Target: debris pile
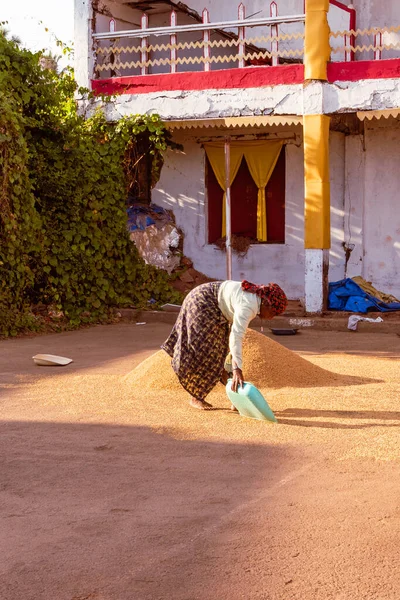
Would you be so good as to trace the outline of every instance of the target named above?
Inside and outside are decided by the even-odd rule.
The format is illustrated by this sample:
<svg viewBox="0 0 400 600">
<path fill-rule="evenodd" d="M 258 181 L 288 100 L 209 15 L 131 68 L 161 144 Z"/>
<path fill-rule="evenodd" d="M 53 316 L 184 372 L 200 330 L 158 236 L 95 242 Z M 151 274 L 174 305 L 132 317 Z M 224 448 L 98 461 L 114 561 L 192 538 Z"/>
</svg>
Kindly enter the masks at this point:
<svg viewBox="0 0 400 600">
<path fill-rule="evenodd" d="M 141 256 L 147 264 L 150 264 L 166 271 L 170 275 L 180 264 L 182 255 L 179 249 L 181 241 L 181 235 L 175 224 L 172 212 L 162 208 L 154 204 L 147 205 L 143 204 L 134 204 L 127 208 L 128 220 L 128 229 L 130 233 L 130 238 L 135 244 Z"/>
<path fill-rule="evenodd" d="M 191 260 L 183 255 L 183 232 L 176 226 L 173 212 L 165 209 L 155 204 L 148 204 L 135 203 L 128 207 L 127 211 L 128 221 L 128 228 L 131 240 L 135 243 L 140 255 L 145 262 L 165 271 L 172 276 L 171 285 L 178 291 L 185 294 L 197 286 L 213 280 L 193 268 L 193 264 Z"/>
</svg>

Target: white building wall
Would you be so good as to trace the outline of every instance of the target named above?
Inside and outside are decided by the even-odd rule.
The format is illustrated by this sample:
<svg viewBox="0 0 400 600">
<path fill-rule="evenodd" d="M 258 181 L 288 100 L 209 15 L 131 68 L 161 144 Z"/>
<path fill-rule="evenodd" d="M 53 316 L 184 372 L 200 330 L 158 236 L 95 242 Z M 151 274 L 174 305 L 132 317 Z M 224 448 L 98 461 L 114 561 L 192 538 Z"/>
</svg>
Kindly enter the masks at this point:
<svg viewBox="0 0 400 600">
<path fill-rule="evenodd" d="M 348 265 L 347 273 L 349 277 L 361 275 L 379 289 L 400 298 L 400 211 L 398 207 L 400 200 L 400 174 L 399 169 L 400 123 L 394 120 L 388 121 L 382 120 L 366 124 L 365 136 L 351 136 L 346 139 L 346 150 L 345 239 L 348 244 L 355 244 Z"/>
<path fill-rule="evenodd" d="M 367 124 L 366 134 L 365 194 L 365 214 L 364 218 L 365 226 L 365 260 L 364 275 L 367 280 L 371 281 L 377 288 L 400 297 L 400 175 L 399 168 L 400 160 L 400 123 L 393 120 L 390 124 L 386 122 L 378 122 L 374 124 Z"/>
<path fill-rule="evenodd" d="M 364 277 L 364 220 L 365 164 L 366 154 L 364 148 L 364 135 L 352 135 L 345 138 L 345 205 L 344 232 L 344 240 L 350 251 L 350 254 L 345 273 L 345 276 L 349 277 L 360 276 Z"/>
<path fill-rule="evenodd" d="M 374 26 L 381 27 L 392 26 L 395 22 L 400 25 L 400 3 L 396 0 L 340 0 L 347 6 L 352 3 L 357 13 L 357 27 L 363 29 Z M 224 0 L 220 0 L 216 3 L 215 0 L 191 0 L 190 6 L 199 12 L 205 7 L 209 8 L 212 20 L 232 20 L 237 18 L 237 7 L 240 1 Z M 279 15 L 287 15 L 302 14 L 304 11 L 304 0 L 276 0 L 278 7 Z M 246 6 L 246 12 L 247 16 L 259 12 L 263 16 L 269 16 L 269 10 L 270 0 L 248 0 L 244 3 Z"/>
<path fill-rule="evenodd" d="M 330 172 L 331 194 L 331 247 L 329 255 L 329 281 L 336 281 L 344 278 L 344 273 L 345 257 L 343 245 L 344 239 L 344 221 L 345 215 L 344 210 L 345 188 L 345 138 L 344 134 L 337 132 L 331 132 L 330 137 Z"/>
<path fill-rule="evenodd" d="M 204 151 L 194 138 L 184 137 L 181 133 L 181 137 L 175 136 L 176 140 L 184 145 L 184 154 L 169 151 L 164 164 L 160 180 L 153 193 L 153 202 L 174 211 L 177 224 L 184 232 L 184 254 L 192 259 L 196 269 L 213 278 L 222 279 L 226 278 L 226 255 L 215 246 L 207 243 L 206 199 L 204 173 Z M 291 299 L 304 298 L 304 182 L 303 149 L 299 139 L 299 146 L 292 144 L 286 145 L 286 213 L 285 244 L 262 244 L 252 246 L 245 257 L 238 257 L 235 253 L 233 260 L 233 279 L 241 279 L 245 278 L 259 283 L 273 281 L 282 286 Z M 333 132 L 331 140 L 332 175 L 331 208 L 333 238 L 330 258 L 333 280 L 343 278 L 344 272 L 343 232 L 344 208 L 344 135 Z"/>
<path fill-rule="evenodd" d="M 400 211 L 396 208 L 400 201 L 400 173 L 399 169 L 400 123 L 393 120 L 367 123 L 365 135 L 346 136 L 337 132 L 331 132 L 330 154 L 331 172 L 331 222 L 332 244 L 330 252 L 329 281 L 360 275 L 372 282 L 377 288 L 400 297 Z M 206 198 L 204 176 L 204 153 L 198 142 L 181 134 L 176 140 L 184 144 L 185 154 L 168 152 L 159 183 L 153 193 L 153 202 L 173 210 L 178 224 L 185 232 L 184 253 L 194 261 L 195 268 L 214 278 L 224 278 L 226 274 L 225 254 L 207 242 Z M 247 278 L 256 282 L 275 281 L 284 287 L 290 298 L 304 298 L 304 191 L 303 148 L 289 143 L 286 147 L 287 170 L 286 175 L 286 241 L 284 245 L 256 245 L 251 247 L 246 257 L 233 256 L 233 278 Z M 342 242 L 353 248 L 345 272 L 345 250 Z"/>
<path fill-rule="evenodd" d="M 396 0 L 385 0 L 383 3 L 382 0 L 353 0 L 352 3 L 357 12 L 357 28 L 363 29 L 373 27 L 389 27 L 400 23 L 400 3 Z M 345 4 L 350 4 L 350 1 L 344 1 Z"/>
<path fill-rule="evenodd" d="M 385 27 L 395 27 L 400 25 L 400 4 L 398 0 L 353 0 L 352 2 L 357 14 L 357 29 L 364 30 L 368 30 L 374 27 L 384 28 Z M 398 45 L 400 42 L 400 31 L 383 33 L 383 45 Z M 369 46 L 374 43 L 374 34 L 357 35 L 356 45 L 361 46 Z M 400 57 L 400 47 L 395 49 L 384 49 L 381 57 L 387 59 Z M 356 53 L 356 60 L 373 60 L 373 50 L 365 51 Z M 342 0 L 346 4 L 350 4 L 350 0 Z"/>
</svg>

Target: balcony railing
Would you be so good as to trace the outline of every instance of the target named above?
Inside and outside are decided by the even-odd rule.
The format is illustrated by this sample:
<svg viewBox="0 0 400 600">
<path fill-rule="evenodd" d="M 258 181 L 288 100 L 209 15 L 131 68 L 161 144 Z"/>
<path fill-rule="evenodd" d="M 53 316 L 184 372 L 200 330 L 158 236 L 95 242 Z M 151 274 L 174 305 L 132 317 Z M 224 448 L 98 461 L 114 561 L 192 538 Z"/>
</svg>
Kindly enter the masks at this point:
<svg viewBox="0 0 400 600">
<path fill-rule="evenodd" d="M 331 51 L 333 60 L 352 60 L 355 58 L 358 60 L 378 60 L 396 58 L 400 58 L 400 26 L 379 28 L 375 27 L 367 29 L 361 29 L 337 32 L 331 32 Z"/>
<path fill-rule="evenodd" d="M 244 4 L 238 6 L 238 20 L 214 23 L 210 23 L 209 11 L 204 9 L 202 15 L 202 23 L 177 25 L 177 13 L 172 11 L 170 17 L 170 27 L 149 28 L 147 14 L 142 15 L 141 28 L 126 31 L 98 33 L 93 35 L 96 56 L 95 75 L 100 78 L 129 75 L 145 75 L 151 73 L 175 73 L 181 71 L 206 71 L 256 65 L 273 65 L 295 63 L 302 63 L 303 57 L 305 15 L 278 16 L 276 2 L 270 4 L 270 17 L 246 19 Z"/>
<path fill-rule="evenodd" d="M 148 16 L 143 14 L 140 28 L 115 32 L 112 19 L 110 23 L 111 31 L 93 34 L 95 57 L 94 76 L 99 79 L 126 76 L 183 72 L 188 71 L 205 71 L 247 67 L 256 65 L 275 66 L 303 62 L 304 46 L 304 29 L 305 15 L 279 16 L 276 1 L 270 3 L 270 17 L 246 18 L 244 4 L 238 6 L 238 20 L 210 23 L 209 10 L 203 9 L 202 22 L 178 25 L 176 11 L 170 12 L 170 27 L 149 27 Z M 377 60 L 388 58 L 400 58 L 400 26 L 392 27 L 337 31 L 331 33 L 332 61 Z"/>
</svg>

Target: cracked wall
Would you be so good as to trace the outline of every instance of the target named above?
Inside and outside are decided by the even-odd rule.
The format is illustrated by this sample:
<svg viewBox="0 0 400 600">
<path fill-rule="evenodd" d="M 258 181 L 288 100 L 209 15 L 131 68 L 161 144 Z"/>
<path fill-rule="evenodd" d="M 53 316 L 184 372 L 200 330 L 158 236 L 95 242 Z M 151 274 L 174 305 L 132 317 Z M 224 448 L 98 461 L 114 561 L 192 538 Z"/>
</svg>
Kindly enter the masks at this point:
<svg viewBox="0 0 400 600">
<path fill-rule="evenodd" d="M 140 95 L 121 95 L 106 107 L 107 119 L 114 120 L 125 115 L 158 113 L 164 120 L 215 118 L 236 116 L 302 114 L 302 85 L 281 86 L 244 89 L 227 89 L 213 90 L 157 92 Z"/>
<path fill-rule="evenodd" d="M 196 119 L 261 115 L 287 115 L 348 113 L 369 110 L 381 110 L 400 107 L 400 78 L 329 83 L 313 82 L 305 86 L 299 84 L 285 85 L 257 88 L 230 88 L 188 91 L 162 91 L 143 94 L 121 94 L 105 107 L 107 118 L 114 121 L 124 115 L 145 114 L 158 114 L 165 120 Z M 94 106 L 98 106 L 102 103 L 98 101 Z"/>
</svg>

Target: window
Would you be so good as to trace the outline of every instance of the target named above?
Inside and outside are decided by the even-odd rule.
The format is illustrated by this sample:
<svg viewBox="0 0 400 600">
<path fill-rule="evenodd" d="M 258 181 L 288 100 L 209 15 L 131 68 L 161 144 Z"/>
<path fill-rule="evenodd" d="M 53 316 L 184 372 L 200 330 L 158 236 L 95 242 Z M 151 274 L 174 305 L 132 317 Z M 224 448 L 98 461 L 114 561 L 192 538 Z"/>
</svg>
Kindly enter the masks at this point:
<svg viewBox="0 0 400 600">
<path fill-rule="evenodd" d="M 257 221 L 258 189 L 251 175 L 244 156 L 231 188 L 232 233 L 236 235 L 251 238 L 254 243 L 260 243 L 257 239 Z M 266 199 L 267 243 L 279 244 L 285 242 L 285 148 L 283 147 L 265 191 Z M 216 178 L 208 158 L 206 156 L 206 185 L 208 200 L 208 243 L 214 243 L 222 237 L 222 221 L 223 191 Z"/>
</svg>

